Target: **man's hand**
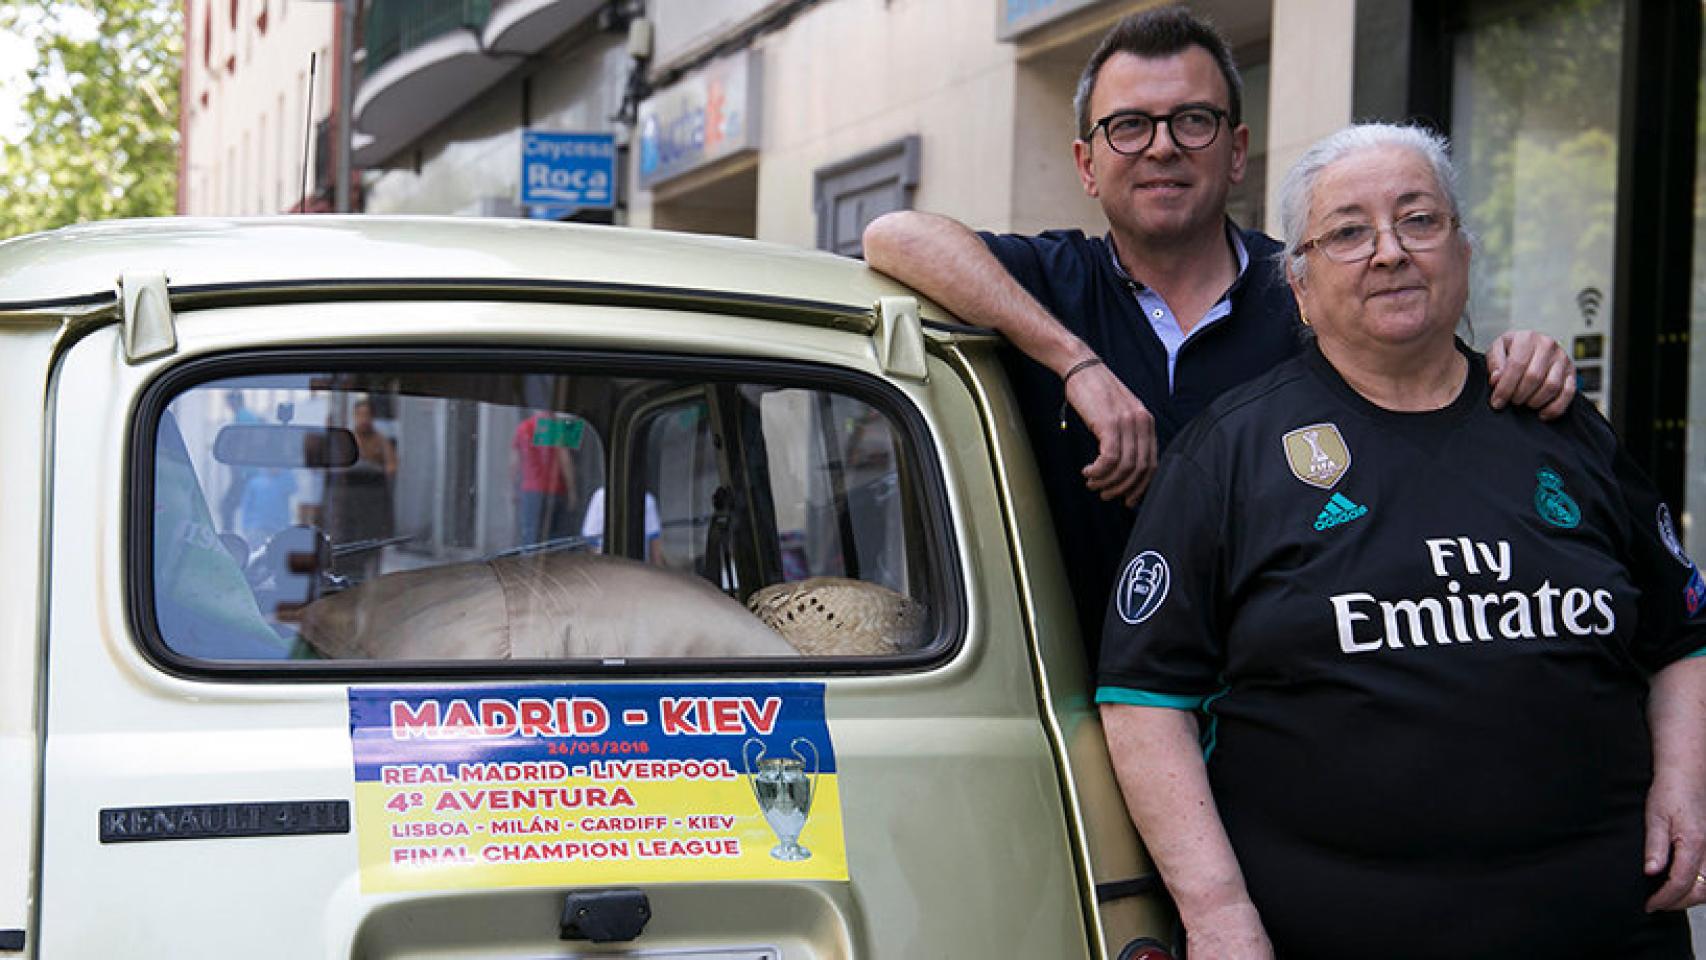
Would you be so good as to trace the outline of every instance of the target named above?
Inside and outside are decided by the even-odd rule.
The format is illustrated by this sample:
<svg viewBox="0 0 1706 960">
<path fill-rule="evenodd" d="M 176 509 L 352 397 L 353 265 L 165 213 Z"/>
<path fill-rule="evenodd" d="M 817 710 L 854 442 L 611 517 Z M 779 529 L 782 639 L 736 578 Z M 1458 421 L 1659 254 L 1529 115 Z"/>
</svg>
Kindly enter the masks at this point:
<svg viewBox="0 0 1706 960">
<path fill-rule="evenodd" d="M 1576 371 L 1573 363 L 1561 345 L 1545 334 L 1530 330 L 1508 332 L 1496 340 L 1487 353 L 1491 387 L 1490 405 L 1501 410 L 1508 403 L 1537 410 L 1541 420 L 1550 420 L 1562 415 L 1569 406 L 1576 392 Z"/>
<path fill-rule="evenodd" d="M 862 237 L 868 265 L 916 289 L 967 322 L 999 332 L 1028 357 L 1062 376 L 1077 362 L 1093 356 L 1088 347 L 1018 283 L 978 236 L 956 220 L 918 211 L 892 211 L 870 222 Z M 1066 384 L 1066 399 L 1098 440 L 1099 456 L 1081 471 L 1088 487 L 1108 500 L 1120 499 L 1133 506 L 1149 482 L 1157 458 L 1154 425 L 1150 411 L 1103 365 L 1078 371 Z"/>
<path fill-rule="evenodd" d="M 1649 876 L 1665 876 L 1667 882 L 1646 902 L 1647 911 L 1682 910 L 1706 902 L 1706 883 L 1701 878 L 1706 869 L 1706 799 L 1683 783 L 1675 783 L 1660 774 L 1649 790 L 1646 807 L 1645 873 Z"/>
<path fill-rule="evenodd" d="M 1095 436 L 1100 447 L 1097 458 L 1081 470 L 1088 488 L 1099 493 L 1104 500 L 1121 499 L 1128 507 L 1134 506 L 1151 479 L 1156 463 L 1156 441 L 1153 417 L 1140 400 L 1104 365 L 1095 365 L 1074 374 L 1066 384 L 1066 399 Z"/>
</svg>

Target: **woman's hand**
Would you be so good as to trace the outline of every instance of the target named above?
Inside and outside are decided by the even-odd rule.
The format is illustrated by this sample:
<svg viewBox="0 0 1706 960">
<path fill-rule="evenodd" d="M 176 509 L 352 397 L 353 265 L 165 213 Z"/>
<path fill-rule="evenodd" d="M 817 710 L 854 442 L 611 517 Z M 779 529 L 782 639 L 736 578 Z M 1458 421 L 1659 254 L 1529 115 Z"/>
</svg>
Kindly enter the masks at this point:
<svg viewBox="0 0 1706 960">
<path fill-rule="evenodd" d="M 1247 899 L 1241 903 L 1229 905 L 1198 918 L 1187 930 L 1187 955 L 1193 958 L 1208 958 L 1212 960 L 1272 960 L 1274 952 L 1256 909 Z"/>
<path fill-rule="evenodd" d="M 1194 714 L 1180 709 L 1104 703 L 1101 708 L 1104 732 L 1116 774 L 1133 820 L 1177 907 L 1188 937 L 1189 955 L 1196 960 L 1271 960 L 1273 951 L 1216 808 L 1208 781 Z"/>
<path fill-rule="evenodd" d="M 1647 902 L 1647 911 L 1680 910 L 1706 903 L 1706 882 L 1700 878 L 1706 871 L 1706 797 L 1693 785 L 1680 783 L 1660 775 L 1650 788 L 1647 800 L 1645 873 L 1650 876 L 1664 875 L 1667 881 Z"/>
<path fill-rule="evenodd" d="M 1706 657 L 1696 656 L 1673 662 L 1653 676 L 1647 710 L 1653 738 L 1654 776 L 1646 801 L 1645 874 L 1666 877 L 1666 883 L 1646 902 L 1647 911 L 1678 910 L 1706 902 Z"/>
</svg>

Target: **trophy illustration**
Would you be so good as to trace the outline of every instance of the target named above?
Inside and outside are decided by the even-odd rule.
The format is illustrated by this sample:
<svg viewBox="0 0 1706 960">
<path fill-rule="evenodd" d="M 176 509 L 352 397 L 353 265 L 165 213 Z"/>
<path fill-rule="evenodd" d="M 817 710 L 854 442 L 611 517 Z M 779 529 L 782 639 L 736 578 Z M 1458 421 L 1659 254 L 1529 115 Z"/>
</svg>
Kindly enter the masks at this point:
<svg viewBox="0 0 1706 960">
<path fill-rule="evenodd" d="M 749 778 L 758 807 L 780 843 L 769 852 L 772 857 L 782 861 L 802 861 L 810 858 L 811 852 L 797 842 L 809 814 L 821 759 L 815 744 L 805 737 L 798 737 L 788 744 L 792 757 L 769 757 L 763 743 L 756 738 L 749 738 L 742 746 L 743 767 Z M 801 743 L 812 753 L 810 774 L 806 769 L 806 759 L 800 751 Z M 756 756 L 751 756 L 751 747 L 758 746 Z"/>
<path fill-rule="evenodd" d="M 1329 476 L 1336 470 L 1338 465 L 1330 455 L 1321 448 L 1319 440 L 1320 430 L 1308 430 L 1303 433 L 1303 439 L 1310 448 L 1311 452 L 1311 461 L 1310 472 L 1312 476 L 1323 479 Z"/>
</svg>

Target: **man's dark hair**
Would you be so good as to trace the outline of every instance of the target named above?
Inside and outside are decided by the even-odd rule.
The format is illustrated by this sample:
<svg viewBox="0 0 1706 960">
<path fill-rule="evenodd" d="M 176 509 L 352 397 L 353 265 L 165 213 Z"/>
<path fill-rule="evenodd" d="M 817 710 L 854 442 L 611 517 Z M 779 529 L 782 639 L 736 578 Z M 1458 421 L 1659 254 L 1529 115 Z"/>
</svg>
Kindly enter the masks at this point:
<svg viewBox="0 0 1706 960">
<path fill-rule="evenodd" d="M 1183 5 L 1175 5 L 1124 17 L 1107 33 L 1084 67 L 1074 97 L 1074 107 L 1079 138 L 1088 138 L 1093 119 L 1088 116 L 1090 102 L 1100 70 L 1114 54 L 1123 52 L 1146 58 L 1160 58 L 1176 55 L 1194 46 L 1202 48 L 1214 58 L 1229 90 L 1229 124 L 1234 127 L 1241 123 L 1242 81 L 1226 41 L 1210 22 L 1196 15 Z"/>
</svg>

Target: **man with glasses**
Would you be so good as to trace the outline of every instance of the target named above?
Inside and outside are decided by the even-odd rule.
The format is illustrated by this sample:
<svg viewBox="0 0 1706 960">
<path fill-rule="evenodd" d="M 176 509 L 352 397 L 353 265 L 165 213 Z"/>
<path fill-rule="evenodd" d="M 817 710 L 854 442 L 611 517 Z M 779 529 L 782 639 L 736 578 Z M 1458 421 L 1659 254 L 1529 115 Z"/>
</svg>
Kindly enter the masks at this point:
<svg viewBox="0 0 1706 960">
<path fill-rule="evenodd" d="M 1189 420 L 1227 389 L 1266 371 L 1298 350 L 1298 314 L 1290 292 L 1272 263 L 1281 245 L 1258 231 L 1238 229 L 1226 216 L 1227 194 L 1245 175 L 1249 130 L 1241 123 L 1242 85 L 1228 47 L 1213 27 L 1180 6 L 1127 17 L 1110 30 L 1084 68 L 1074 99 L 1079 137 L 1072 146 L 1082 188 L 1100 203 L 1110 229 L 1103 238 L 1068 229 L 1034 236 L 976 234 L 950 218 L 904 210 L 874 220 L 863 237 L 869 264 L 929 296 L 963 319 L 1003 333 L 1022 356 L 1008 354 L 1007 370 L 1021 407 L 1065 557 L 1083 631 L 1094 662 L 1096 639 L 1137 501 L 1163 448 Z M 1495 406 L 1515 401 L 1556 417 L 1574 393 L 1573 369 L 1557 343 L 1527 332 L 1502 338 L 1489 354 Z"/>
</svg>

